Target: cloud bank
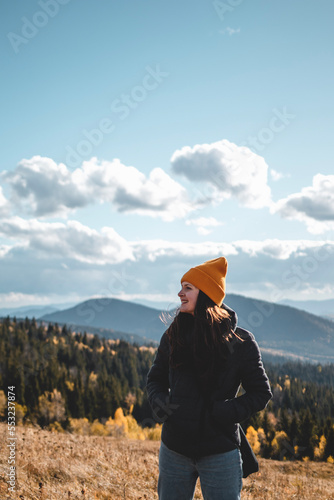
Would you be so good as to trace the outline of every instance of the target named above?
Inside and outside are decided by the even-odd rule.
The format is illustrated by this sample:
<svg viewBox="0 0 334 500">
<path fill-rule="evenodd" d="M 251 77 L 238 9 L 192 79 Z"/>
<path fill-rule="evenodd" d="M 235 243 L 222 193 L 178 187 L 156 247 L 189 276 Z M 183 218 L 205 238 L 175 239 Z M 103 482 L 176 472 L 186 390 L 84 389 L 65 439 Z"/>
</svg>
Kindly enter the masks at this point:
<svg viewBox="0 0 334 500">
<path fill-rule="evenodd" d="M 110 228 L 99 231 L 94 231 L 73 221 L 63 224 L 56 223 L 51 225 L 37 221 L 24 221 L 18 218 L 6 224 L 0 223 L 0 234 L 19 242 L 11 246 L 0 246 L 0 261 L 2 272 L 0 284 L 0 294 L 3 293 L 58 296 L 64 295 L 64 303 L 67 296 L 80 294 L 86 298 L 94 296 L 111 296 L 147 300 L 155 296 L 166 301 L 176 302 L 180 278 L 189 268 L 219 255 L 226 255 L 228 262 L 227 293 L 237 293 L 273 301 L 296 297 L 307 298 L 320 297 L 334 293 L 334 241 L 313 241 L 273 240 L 257 241 L 241 240 L 230 243 L 209 241 L 194 243 L 184 241 L 148 240 L 137 242 L 125 241 Z"/>
<path fill-rule="evenodd" d="M 12 250 L 20 249 L 29 255 L 33 254 L 36 259 L 43 258 L 47 259 L 54 258 L 69 259 L 80 262 L 97 265 L 114 264 L 134 259 L 131 247 L 113 228 L 109 227 L 102 228 L 101 233 L 84 225 L 77 221 L 71 220 L 66 223 L 47 223 L 34 219 L 26 220 L 19 217 L 13 217 L 9 219 L 0 221 L 0 235 L 15 241 L 15 245 L 3 247 L 4 256 Z"/>
</svg>

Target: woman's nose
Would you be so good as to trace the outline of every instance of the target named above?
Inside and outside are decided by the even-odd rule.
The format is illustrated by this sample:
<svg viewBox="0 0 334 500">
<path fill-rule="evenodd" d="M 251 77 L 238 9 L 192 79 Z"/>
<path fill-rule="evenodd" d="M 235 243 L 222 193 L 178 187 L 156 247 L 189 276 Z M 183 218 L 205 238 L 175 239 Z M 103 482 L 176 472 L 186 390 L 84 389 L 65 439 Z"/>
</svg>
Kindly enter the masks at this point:
<svg viewBox="0 0 334 500">
<path fill-rule="evenodd" d="M 180 298 L 182 294 L 183 296 L 183 290 L 181 289 L 178 294 L 178 295 Z"/>
</svg>

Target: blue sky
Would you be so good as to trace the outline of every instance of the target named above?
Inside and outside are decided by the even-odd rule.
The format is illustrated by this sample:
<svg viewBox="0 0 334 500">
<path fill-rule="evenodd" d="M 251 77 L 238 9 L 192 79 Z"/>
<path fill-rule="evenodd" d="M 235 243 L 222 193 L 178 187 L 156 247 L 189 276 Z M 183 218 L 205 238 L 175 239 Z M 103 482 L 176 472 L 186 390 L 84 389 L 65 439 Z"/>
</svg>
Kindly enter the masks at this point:
<svg viewBox="0 0 334 500">
<path fill-rule="evenodd" d="M 180 277 L 189 267 L 223 254 L 229 261 L 227 291 L 274 301 L 284 299 L 325 299 L 334 297 L 334 186 L 332 146 L 333 128 L 333 5 L 332 1 L 284 0 L 279 2 L 235 0 L 194 2 L 58 0 L 22 1 L 2 5 L 1 28 L 2 93 L 1 98 L 3 143 L 0 176 L 0 296 L 3 306 L 73 302 L 94 296 L 109 295 L 159 305 L 175 302 Z"/>
</svg>

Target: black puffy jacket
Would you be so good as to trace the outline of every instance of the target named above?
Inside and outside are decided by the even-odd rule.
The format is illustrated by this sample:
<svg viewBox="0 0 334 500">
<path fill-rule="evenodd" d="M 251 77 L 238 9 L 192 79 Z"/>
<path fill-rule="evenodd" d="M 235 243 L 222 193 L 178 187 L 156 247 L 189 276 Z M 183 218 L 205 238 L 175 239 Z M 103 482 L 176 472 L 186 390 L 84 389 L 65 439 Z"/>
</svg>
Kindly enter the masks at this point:
<svg viewBox="0 0 334 500">
<path fill-rule="evenodd" d="M 229 345 L 227 359 L 222 364 L 218 382 L 213 389 L 204 394 L 199 389 L 194 372 L 189 368 L 172 369 L 169 364 L 170 344 L 166 331 L 162 337 L 153 364 L 147 376 L 147 390 L 149 402 L 156 420 L 163 423 L 161 439 L 168 448 L 186 456 L 194 458 L 229 451 L 240 445 L 239 428 L 237 424 L 264 408 L 272 396 L 268 379 L 263 367 L 260 351 L 253 334 L 236 326 L 237 317 L 234 311 L 224 306 L 230 313 L 233 329 L 242 341 L 236 337 Z M 237 398 L 241 384 L 245 393 Z"/>
</svg>

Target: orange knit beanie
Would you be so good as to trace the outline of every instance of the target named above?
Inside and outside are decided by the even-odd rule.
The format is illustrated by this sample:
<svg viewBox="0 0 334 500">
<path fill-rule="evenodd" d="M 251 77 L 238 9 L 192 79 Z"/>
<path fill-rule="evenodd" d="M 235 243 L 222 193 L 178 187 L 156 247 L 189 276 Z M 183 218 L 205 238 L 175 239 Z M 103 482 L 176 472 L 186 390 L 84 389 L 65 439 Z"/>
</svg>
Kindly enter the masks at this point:
<svg viewBox="0 0 334 500">
<path fill-rule="evenodd" d="M 214 301 L 217 305 L 221 306 L 222 303 L 225 296 L 225 279 L 227 271 L 227 261 L 225 257 L 220 257 L 215 259 L 207 261 L 200 265 L 190 269 L 181 279 L 181 283 L 186 281 L 198 288 Z"/>
</svg>

